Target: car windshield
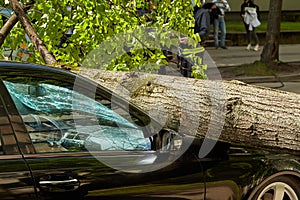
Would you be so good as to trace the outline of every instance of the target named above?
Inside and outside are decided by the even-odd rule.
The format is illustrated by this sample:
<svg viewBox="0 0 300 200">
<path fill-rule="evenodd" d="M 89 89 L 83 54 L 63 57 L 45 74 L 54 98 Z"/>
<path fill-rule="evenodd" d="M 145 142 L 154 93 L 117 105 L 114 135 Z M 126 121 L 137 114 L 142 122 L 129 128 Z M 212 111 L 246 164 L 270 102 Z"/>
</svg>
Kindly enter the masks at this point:
<svg viewBox="0 0 300 200">
<path fill-rule="evenodd" d="M 68 88 L 45 83 L 41 83 L 37 85 L 33 85 L 26 83 L 17 83 L 6 81 L 4 82 L 15 103 L 17 108 L 30 128 L 32 141 L 37 143 L 45 140 L 60 145 L 66 149 L 74 149 L 74 147 L 81 147 L 78 149 L 99 150 L 147 150 L 150 148 L 149 139 L 144 138 L 144 133 L 140 128 L 117 113 L 108 107 L 93 99 Z M 53 130 L 59 131 L 59 135 L 53 136 L 45 135 L 41 138 L 40 134 L 42 131 L 49 135 Z M 33 134 L 38 132 L 40 135 Z"/>
<path fill-rule="evenodd" d="M 47 84 L 41 84 L 37 87 L 23 84 L 18 84 L 7 82 L 5 83 L 13 98 L 18 100 L 20 104 L 19 111 L 25 113 L 27 107 L 39 113 L 42 113 L 46 115 L 50 115 L 55 114 L 60 115 L 68 113 L 72 113 L 77 112 L 95 115 L 100 119 L 115 123 L 120 126 L 127 126 L 132 128 L 136 128 L 136 126 L 125 119 L 105 106 L 96 101 L 77 92 L 69 89 L 53 85 Z"/>
</svg>

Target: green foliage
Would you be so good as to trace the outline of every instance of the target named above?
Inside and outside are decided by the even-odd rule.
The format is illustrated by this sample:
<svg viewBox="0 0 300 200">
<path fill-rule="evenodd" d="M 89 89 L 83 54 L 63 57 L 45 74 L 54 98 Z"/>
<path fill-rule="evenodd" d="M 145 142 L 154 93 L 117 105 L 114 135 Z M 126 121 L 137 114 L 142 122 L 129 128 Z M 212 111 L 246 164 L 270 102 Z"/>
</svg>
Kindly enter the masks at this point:
<svg viewBox="0 0 300 200">
<path fill-rule="evenodd" d="M 101 67 L 110 70 L 126 71 L 133 70 L 152 72 L 157 72 L 159 66 L 167 64 L 166 58 L 162 51 L 163 48 L 170 48 L 178 43 L 178 38 L 180 34 L 184 35 L 188 35 L 191 30 L 189 29 L 194 23 L 191 0 L 173 0 L 157 1 L 156 5 L 150 4 L 149 1 L 139 0 L 90 0 L 92 1 L 80 0 L 73 1 L 67 0 L 35 0 L 35 4 L 28 13 L 28 17 L 41 38 L 58 61 L 69 65 L 80 66 L 91 52 L 99 47 L 103 47 L 100 52 L 96 54 L 91 54 L 95 57 L 89 64 L 89 66 L 99 66 L 102 61 Z M 7 38 L 4 45 L 14 49 L 18 49 L 20 44 L 24 41 L 24 32 L 19 23 Z M 35 63 L 43 63 L 42 59 L 35 50 L 33 46 L 29 44 L 28 51 L 34 52 L 28 61 Z M 156 28 L 155 38 L 149 39 L 149 35 L 142 32 L 147 27 L 151 27 Z M 60 48 L 58 46 L 64 34 L 72 29 L 73 33 Z M 118 41 L 106 42 L 112 39 L 116 39 L 116 35 L 125 33 L 121 45 Z M 204 67 L 197 67 L 195 73 L 204 76 Z M 143 9 L 151 11 L 139 17 L 139 9 Z M 176 31 L 178 34 L 173 35 L 169 34 L 168 30 Z M 156 41 L 160 46 L 151 44 L 151 40 Z M 67 6 L 72 6 L 72 11 L 67 10 Z M 125 38 L 126 34 L 130 36 L 131 38 Z M 25 4 L 27 2 L 23 0 L 21 3 Z"/>
<path fill-rule="evenodd" d="M 194 78 L 201 79 L 208 79 L 207 75 L 204 72 L 204 70 L 207 70 L 207 65 L 205 64 L 201 64 L 203 65 L 194 65 L 192 71 L 192 75 Z"/>
</svg>

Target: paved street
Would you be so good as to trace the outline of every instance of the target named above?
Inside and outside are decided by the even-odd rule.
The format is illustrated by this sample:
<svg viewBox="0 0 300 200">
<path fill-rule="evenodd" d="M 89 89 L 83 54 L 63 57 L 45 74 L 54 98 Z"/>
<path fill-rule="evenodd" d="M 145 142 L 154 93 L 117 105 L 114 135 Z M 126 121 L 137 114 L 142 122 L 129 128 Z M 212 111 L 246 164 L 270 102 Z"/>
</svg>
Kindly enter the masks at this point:
<svg viewBox="0 0 300 200">
<path fill-rule="evenodd" d="M 220 48 L 216 50 L 214 47 L 206 47 L 207 51 L 215 62 L 218 67 L 229 66 L 235 66 L 246 63 L 252 63 L 255 61 L 260 60 L 260 58 L 261 50 L 256 52 L 254 51 L 249 51 L 245 50 L 245 46 L 231 46 L 226 50 Z M 294 44 L 292 45 L 280 45 L 279 52 L 279 57 L 282 62 L 300 62 L 300 44 Z"/>
<path fill-rule="evenodd" d="M 213 47 L 206 47 L 207 53 L 205 57 L 205 62 L 208 63 L 209 69 L 213 68 L 212 78 L 219 79 L 215 77 L 220 77 L 215 69 L 218 68 L 232 66 L 238 66 L 242 64 L 248 63 L 252 63 L 260 59 L 261 50 L 257 52 L 253 51 L 247 51 L 244 46 L 231 46 L 227 50 L 221 49 L 217 49 L 217 50 Z M 248 77 L 258 80 L 259 83 L 253 83 L 251 84 L 259 85 L 267 87 L 275 88 L 281 90 L 298 93 L 300 94 L 300 74 L 292 74 L 283 78 L 283 82 L 277 81 L 273 77 Z M 300 44 L 294 44 L 292 45 L 280 45 L 279 54 L 279 59 L 283 62 L 300 62 Z M 263 80 L 265 79 L 265 83 Z"/>
</svg>

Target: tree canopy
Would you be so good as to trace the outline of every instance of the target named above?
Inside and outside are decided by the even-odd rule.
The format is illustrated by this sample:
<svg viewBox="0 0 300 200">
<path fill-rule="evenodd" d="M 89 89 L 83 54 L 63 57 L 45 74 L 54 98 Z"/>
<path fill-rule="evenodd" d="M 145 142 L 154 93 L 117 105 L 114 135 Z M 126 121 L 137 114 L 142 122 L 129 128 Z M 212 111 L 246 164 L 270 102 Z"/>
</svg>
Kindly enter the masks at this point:
<svg viewBox="0 0 300 200">
<path fill-rule="evenodd" d="M 100 44 L 117 34 L 135 30 L 140 27 L 152 27 L 167 30 L 174 30 L 183 34 L 188 34 L 190 28 L 193 24 L 193 17 L 191 1 L 187 0 L 170 0 L 155 2 L 156 1 L 135 0 L 131 1 L 111 0 L 97 0 L 90 1 L 78 0 L 74 1 L 66 0 L 35 0 L 34 3 L 27 12 L 27 16 L 31 24 L 45 44 L 48 50 L 53 54 L 57 61 L 75 66 L 80 65 L 87 55 Z M 115 60 L 108 68 L 115 70 L 127 71 L 150 62 L 165 63 L 164 55 L 158 50 L 143 48 L 142 53 L 151 56 L 141 56 L 137 49 L 130 53 L 130 58 L 128 58 L 128 53 Z M 18 49 L 23 44 L 32 54 L 28 61 L 35 63 L 44 63 L 38 52 L 34 50 L 34 46 L 28 42 L 24 45 L 26 35 L 24 29 L 19 22 L 11 31 L 9 35 L 4 42 L 3 47 L 9 47 L 12 49 Z M 9 1 L 5 1 L 2 8 L 11 9 Z M 124 48 L 119 47 L 117 43 L 111 43 L 113 49 Z M 6 22 L 7 18 L 2 15 L 2 25 Z M 19 3 L 23 5 L 30 3 L 24 0 Z"/>
</svg>

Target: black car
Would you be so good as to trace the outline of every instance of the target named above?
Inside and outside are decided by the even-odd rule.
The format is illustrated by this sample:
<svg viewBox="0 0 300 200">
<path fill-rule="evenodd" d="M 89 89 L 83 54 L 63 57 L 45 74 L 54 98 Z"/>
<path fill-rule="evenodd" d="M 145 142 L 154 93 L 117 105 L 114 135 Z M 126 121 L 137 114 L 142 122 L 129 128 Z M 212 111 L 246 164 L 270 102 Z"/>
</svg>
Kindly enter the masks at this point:
<svg viewBox="0 0 300 200">
<path fill-rule="evenodd" d="M 45 66 L 7 62 L 0 62 L 0 110 L 1 114 L 0 125 L 0 199 L 7 199 L 124 199 L 146 199 L 151 200 L 160 199 L 227 199 L 283 199 L 296 200 L 300 199 L 300 157 L 296 154 L 287 154 L 242 146 L 238 146 L 219 141 L 205 158 L 200 159 L 198 155 L 203 139 L 186 136 L 169 129 L 150 117 L 147 113 L 98 84 L 69 71 Z"/>
</svg>

